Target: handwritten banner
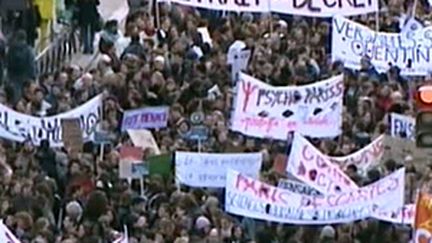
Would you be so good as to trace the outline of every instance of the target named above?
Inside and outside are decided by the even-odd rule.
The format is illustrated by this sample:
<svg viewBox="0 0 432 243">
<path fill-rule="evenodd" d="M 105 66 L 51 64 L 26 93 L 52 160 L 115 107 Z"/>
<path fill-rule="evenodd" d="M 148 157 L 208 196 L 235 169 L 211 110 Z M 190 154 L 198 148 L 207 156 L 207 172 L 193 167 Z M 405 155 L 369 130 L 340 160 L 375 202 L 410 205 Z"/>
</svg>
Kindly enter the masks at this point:
<svg viewBox="0 0 432 243">
<path fill-rule="evenodd" d="M 282 223 L 297 224 L 312 224 L 316 225 L 323 224 L 345 223 L 366 218 L 371 216 L 376 212 L 382 210 L 390 210 L 399 208 L 403 206 L 404 186 L 405 169 L 401 169 L 370 185 L 352 191 L 313 197 L 302 196 L 280 188 L 274 187 L 231 170 L 228 173 L 226 182 L 225 209 L 227 212 L 242 216 Z"/>
<path fill-rule="evenodd" d="M 280 13 L 296 15 L 300 15 L 316 17 L 331 17 L 334 15 L 342 15 L 346 16 L 359 15 L 370 13 L 378 11 L 378 1 L 376 0 L 307 0 L 271 0 L 271 7 L 272 11 Z"/>
<path fill-rule="evenodd" d="M 415 211 L 415 205 L 413 204 L 408 204 L 396 210 L 382 211 L 375 213 L 373 217 L 382 221 L 386 221 L 386 222 L 398 224 L 413 225 L 414 221 Z"/>
<path fill-rule="evenodd" d="M 328 156 L 331 162 L 335 163 L 342 167 L 342 168 L 346 169 L 348 165 L 354 164 L 358 169 L 360 174 L 365 175 L 369 169 L 374 167 L 378 165 L 382 158 L 384 154 L 384 135 L 381 135 L 372 142 L 363 148 L 349 155 L 340 157 L 332 157 Z"/>
<path fill-rule="evenodd" d="M 234 103 L 234 110 L 232 114 L 231 129 L 242 133 L 246 135 L 263 138 L 272 138 L 282 140 L 286 140 L 288 133 L 292 131 L 296 131 L 308 136 L 317 137 L 334 137 L 340 135 L 342 122 L 342 103 L 344 88 L 342 75 L 336 76 L 326 80 L 309 85 L 299 86 L 277 87 L 271 86 L 243 73 L 240 73 L 236 96 Z"/>
<path fill-rule="evenodd" d="M 17 112 L 10 108 L 0 104 L 0 137 L 17 142 L 31 141 L 34 145 L 39 145 L 40 141 L 45 139 L 49 140 L 51 147 L 60 147 L 64 146 L 62 139 L 62 131 L 61 120 L 77 118 L 79 119 L 84 141 L 94 140 L 94 135 L 100 124 L 102 119 L 102 95 L 99 95 L 82 105 L 67 112 L 48 117 L 36 117 Z"/>
<path fill-rule="evenodd" d="M 169 107 L 146 107 L 144 108 L 126 111 L 123 116 L 122 127 L 122 131 L 125 131 L 129 129 L 138 129 L 165 128 L 167 125 L 169 113 Z"/>
<path fill-rule="evenodd" d="M 217 10 L 241 12 L 276 12 L 286 14 L 299 15 L 317 17 L 331 17 L 334 15 L 346 15 L 344 16 L 358 15 L 370 13 L 378 11 L 378 0 L 216 0 L 169 0 L 172 2 L 188 6 Z M 158 0 L 158 2 L 165 2 L 168 0 Z"/>
<path fill-rule="evenodd" d="M 186 185 L 194 187 L 204 187 L 221 188 L 225 187 L 226 181 L 226 174 L 228 169 L 233 169 L 252 177 L 258 177 L 261 168 L 262 160 L 262 153 L 220 154 L 204 153 L 182 152 L 175 152 L 175 172 L 177 181 Z"/>
<path fill-rule="evenodd" d="M 20 243 L 20 242 L 16 237 L 8 228 L 3 222 L 3 220 L 0 220 L 0 242 L 5 243 Z"/>
<path fill-rule="evenodd" d="M 307 184 L 288 179 L 280 179 L 278 185 L 279 188 L 282 188 L 298 194 L 310 196 L 314 196 L 323 195 L 319 191 L 310 186 L 307 185 Z"/>
<path fill-rule="evenodd" d="M 324 194 L 335 193 L 339 193 L 343 191 L 347 191 L 358 188 L 357 186 L 336 164 L 332 163 L 328 157 L 323 154 L 303 137 L 299 134 L 295 132 L 291 150 L 288 160 L 287 171 L 298 179 L 313 187 Z"/>
<path fill-rule="evenodd" d="M 430 65 L 431 59 L 430 50 L 432 47 L 432 27 L 424 28 L 420 30 L 408 32 L 404 34 L 400 34 L 377 32 L 372 30 L 367 27 L 340 16 L 335 16 L 332 21 L 333 22 L 332 33 L 332 61 L 340 60 L 344 62 L 345 67 L 359 70 L 362 57 L 369 56 L 374 67 L 381 72 L 386 72 L 390 67 L 390 65 L 400 67 L 402 75 L 427 75 L 431 69 Z"/>
<path fill-rule="evenodd" d="M 403 138 L 414 141 L 415 139 L 415 119 L 411 117 L 395 113 L 391 113 L 390 116 L 391 136 Z"/>
<path fill-rule="evenodd" d="M 218 1 L 210 0 L 169 0 L 169 2 L 194 7 L 210 9 L 215 10 L 229 11 L 244 12 L 269 12 L 270 0 L 216 0 Z M 168 2 L 168 0 L 158 0 L 158 2 Z"/>
</svg>

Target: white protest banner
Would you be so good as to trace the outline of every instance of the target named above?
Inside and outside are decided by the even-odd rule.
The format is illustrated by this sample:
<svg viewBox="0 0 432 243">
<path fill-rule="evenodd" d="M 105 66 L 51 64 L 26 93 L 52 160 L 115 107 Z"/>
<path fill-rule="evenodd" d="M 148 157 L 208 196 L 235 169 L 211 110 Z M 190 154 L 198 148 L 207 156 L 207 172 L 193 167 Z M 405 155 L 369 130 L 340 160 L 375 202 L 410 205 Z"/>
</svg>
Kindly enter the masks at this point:
<svg viewBox="0 0 432 243">
<path fill-rule="evenodd" d="M 299 134 L 295 132 L 287 165 L 287 172 L 291 174 L 308 185 L 313 187 L 319 191 L 325 194 L 345 192 L 358 188 L 356 184 L 335 164 L 331 162 L 327 156 L 323 154 L 303 137 Z"/>
<path fill-rule="evenodd" d="M 17 238 L 8 228 L 3 222 L 3 220 L 0 220 L 0 242 L 5 243 L 20 243 L 20 242 Z"/>
<path fill-rule="evenodd" d="M 127 132 L 134 145 L 143 149 L 144 150 L 151 149 L 152 153 L 153 154 L 157 155 L 161 154 L 159 147 L 151 131 L 146 129 L 141 129 L 137 130 L 127 130 Z"/>
<path fill-rule="evenodd" d="M 374 214 L 374 218 L 377 219 L 388 222 L 398 224 L 413 225 L 414 221 L 415 211 L 415 204 L 407 204 L 402 207 L 396 210 L 382 211 Z"/>
<path fill-rule="evenodd" d="M 363 148 L 349 155 L 340 157 L 335 157 L 327 156 L 332 162 L 337 164 L 343 168 L 346 169 L 347 166 L 353 164 L 358 168 L 360 174 L 365 175 L 369 169 L 373 167 L 378 165 L 382 158 L 384 154 L 384 135 L 380 135 L 379 137 L 374 140 L 374 141 Z"/>
<path fill-rule="evenodd" d="M 1 104 L 0 105 L 0 137 L 17 142 L 31 141 L 34 145 L 39 145 L 40 141 L 45 139 L 49 140 L 51 147 L 63 147 L 61 119 L 68 119 L 79 118 L 84 141 L 94 140 L 95 131 L 98 129 L 102 119 L 102 95 L 98 95 L 84 104 L 67 112 L 48 117 L 36 117 L 17 112 Z"/>
<path fill-rule="evenodd" d="M 169 107 L 165 106 L 159 107 L 146 107 L 138 109 L 130 110 L 124 112 L 123 116 L 122 127 L 122 131 L 125 131 L 129 129 L 164 128 L 167 126 L 168 119 L 169 113 Z"/>
<path fill-rule="evenodd" d="M 342 15 L 346 16 L 359 15 L 370 13 L 378 11 L 379 0 L 311 0 L 310 0 L 271 0 L 271 7 L 272 11 L 280 13 L 295 15 L 299 15 L 315 17 L 331 17 L 334 15 Z"/>
<path fill-rule="evenodd" d="M 351 191 L 323 196 L 308 197 L 293 193 L 289 191 L 269 185 L 254 179 L 244 176 L 237 172 L 230 170 L 227 175 L 225 199 L 225 210 L 230 213 L 243 216 L 264 220 L 282 223 L 297 224 L 315 224 L 313 225 L 325 224 L 346 223 L 372 216 L 376 211 L 385 210 L 393 210 L 403 206 L 404 184 L 405 169 L 401 169 L 388 176 L 368 186 Z"/>
<path fill-rule="evenodd" d="M 270 12 L 269 5 L 270 5 L 269 0 L 216 0 L 218 1 L 210 0 L 158 0 L 158 2 L 170 2 L 193 7 L 210 9 L 215 10 L 227 11 L 246 12 Z"/>
<path fill-rule="evenodd" d="M 262 160 L 262 153 L 228 153 L 226 154 L 210 153 L 176 152 L 175 155 L 175 173 L 177 182 L 193 187 L 202 187 L 221 188 L 225 187 L 226 179 L 226 174 L 228 169 L 233 169 L 252 177 L 258 177 L 261 168 Z"/>
<path fill-rule="evenodd" d="M 240 132 L 246 135 L 263 138 L 270 138 L 282 140 L 286 140 L 289 132 L 296 131 L 304 135 L 314 137 L 334 137 L 340 135 L 342 122 L 342 102 L 344 90 L 342 75 L 336 76 L 313 84 L 301 86 L 275 87 L 271 86 L 243 73 L 240 73 L 234 104 L 234 110 L 232 114 L 231 126 L 231 130 Z"/>
<path fill-rule="evenodd" d="M 346 68 L 359 69 L 361 58 L 365 56 L 369 57 L 373 66 L 380 72 L 386 72 L 390 67 L 390 65 L 400 67 L 402 75 L 427 75 L 431 69 L 430 65 L 431 57 L 430 51 L 432 47 L 432 27 L 424 28 L 417 31 L 412 31 L 402 34 L 378 32 L 372 30 L 367 27 L 340 16 L 335 16 L 332 21 L 332 61 L 342 61 Z"/>
<path fill-rule="evenodd" d="M 288 179 L 280 179 L 278 185 L 279 188 L 285 189 L 298 194 L 310 196 L 316 196 L 321 195 L 323 194 L 314 188 L 304 183 Z"/>
<path fill-rule="evenodd" d="M 390 116 L 391 136 L 396 137 L 405 138 L 414 141 L 415 139 L 415 119 L 411 117 L 404 115 L 395 113 L 391 113 Z"/>
</svg>

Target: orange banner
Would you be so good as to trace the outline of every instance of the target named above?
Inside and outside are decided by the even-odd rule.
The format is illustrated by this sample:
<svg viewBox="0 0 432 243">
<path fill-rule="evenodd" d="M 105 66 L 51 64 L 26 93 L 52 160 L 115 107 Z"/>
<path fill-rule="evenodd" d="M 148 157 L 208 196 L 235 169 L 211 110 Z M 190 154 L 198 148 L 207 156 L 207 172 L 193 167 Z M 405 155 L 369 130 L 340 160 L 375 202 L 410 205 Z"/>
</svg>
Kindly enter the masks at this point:
<svg viewBox="0 0 432 243">
<path fill-rule="evenodd" d="M 417 199 L 416 208 L 415 223 L 414 227 L 415 231 L 415 236 L 414 243 L 428 243 L 432 241 L 432 195 L 426 193 L 420 192 Z"/>
</svg>

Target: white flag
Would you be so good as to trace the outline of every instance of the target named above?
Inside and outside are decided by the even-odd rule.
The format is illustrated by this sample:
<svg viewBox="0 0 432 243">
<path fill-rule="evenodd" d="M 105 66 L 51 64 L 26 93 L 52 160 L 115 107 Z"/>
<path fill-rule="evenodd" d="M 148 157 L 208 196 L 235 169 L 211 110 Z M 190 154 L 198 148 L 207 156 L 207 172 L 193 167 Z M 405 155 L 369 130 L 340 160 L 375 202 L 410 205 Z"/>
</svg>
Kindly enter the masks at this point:
<svg viewBox="0 0 432 243">
<path fill-rule="evenodd" d="M 406 33 L 419 30 L 423 28 L 424 27 L 422 23 L 415 18 L 413 17 L 406 17 L 408 18 L 404 19 L 403 27 L 401 29 L 401 33 Z"/>
</svg>

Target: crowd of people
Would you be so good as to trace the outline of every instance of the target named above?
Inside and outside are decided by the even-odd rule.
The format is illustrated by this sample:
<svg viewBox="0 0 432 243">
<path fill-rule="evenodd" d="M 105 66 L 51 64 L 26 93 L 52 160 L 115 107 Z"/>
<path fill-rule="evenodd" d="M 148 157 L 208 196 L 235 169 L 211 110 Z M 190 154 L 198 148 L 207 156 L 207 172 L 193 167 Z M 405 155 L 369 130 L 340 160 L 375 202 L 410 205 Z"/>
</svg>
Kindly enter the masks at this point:
<svg viewBox="0 0 432 243">
<path fill-rule="evenodd" d="M 343 63 L 330 61 L 330 20 L 269 14 L 232 13 L 206 10 L 165 3 L 159 4 L 157 18 L 149 13 L 149 2 L 129 0 L 130 10 L 122 31 L 121 23 L 111 19 L 105 22 L 98 47 L 101 55 L 95 68 L 88 71 L 77 65 L 69 65 L 56 72 L 38 75 L 34 65 L 34 55 L 28 41 L 31 32 L 20 30 L 15 32 L 13 41 L 8 43 L 8 48 L 0 48 L 0 67 L 5 64 L 7 72 L 4 88 L 1 92 L 1 103 L 19 112 L 35 116 L 58 114 L 79 106 L 98 94 L 104 93 L 104 102 L 102 127 L 113 137 L 112 146 L 105 146 L 101 160 L 99 146 L 90 142 L 86 143 L 81 154 L 70 153 L 65 149 L 54 149 L 45 141 L 38 147 L 29 142 L 19 143 L 3 140 L 0 147 L 0 217 L 21 242 L 46 243 L 81 243 L 113 242 L 127 228 L 129 242 L 185 243 L 214 242 L 238 243 L 263 242 L 294 243 L 365 243 L 410 242 L 410 227 L 382 222 L 370 219 L 343 225 L 311 226 L 287 225 L 238 217 L 225 213 L 223 191 L 176 186 L 172 177 L 152 176 L 145 178 L 145 194 L 141 195 L 139 181 L 130 182 L 118 178 L 119 146 L 132 143 L 130 139 L 120 128 L 123 111 L 140 107 L 166 105 L 170 107 L 168 128 L 152 131 L 163 155 L 179 151 L 198 151 L 198 144 L 185 140 L 183 134 L 190 126 L 189 116 L 200 108 L 205 114 L 204 124 L 210 129 L 209 139 L 200 145 L 200 151 L 221 153 L 259 151 L 263 153 L 262 179 L 274 185 L 283 176 L 272 170 L 274 156 L 286 152 L 288 144 L 284 141 L 247 137 L 229 130 L 229 121 L 234 91 L 227 59 L 228 48 L 235 40 L 242 40 L 252 52 L 251 60 L 245 72 L 271 85 L 280 86 L 308 84 L 340 73 L 344 74 L 345 85 L 343 128 L 342 137 L 331 141 L 311 140 L 327 154 L 335 156 L 346 155 L 363 147 L 388 129 L 387 114 L 391 112 L 412 115 L 414 111 L 408 82 L 421 83 L 425 78 L 411 80 L 401 76 L 397 67 L 390 68 L 387 73 L 378 73 L 368 59 L 364 59 L 360 70 L 344 69 Z M 78 1 L 80 9 L 78 21 L 83 39 L 83 53 L 93 53 L 93 39 L 98 25 L 97 0 Z M 380 16 L 380 31 L 400 32 L 399 18 L 413 6 L 413 1 L 390 0 L 381 2 L 385 10 Z M 356 168 L 352 166 L 349 174 L 359 185 L 379 179 L 383 174 L 376 170 L 370 171 L 365 177 L 356 173 Z M 426 1 L 416 1 L 418 19 L 425 23 L 430 19 Z M 352 18 L 356 21 L 374 28 L 377 22 L 374 14 Z M 406 161 L 389 160 L 382 163 L 386 170 L 392 171 Z M 213 43 L 204 42 L 196 28 L 206 26 Z M 427 171 L 421 171 L 410 165 L 410 171 L 418 181 L 429 176 Z M 208 90 L 217 85 L 220 90 L 217 95 L 209 96 Z M 154 150 L 145 150 L 145 157 L 153 156 Z"/>
</svg>

